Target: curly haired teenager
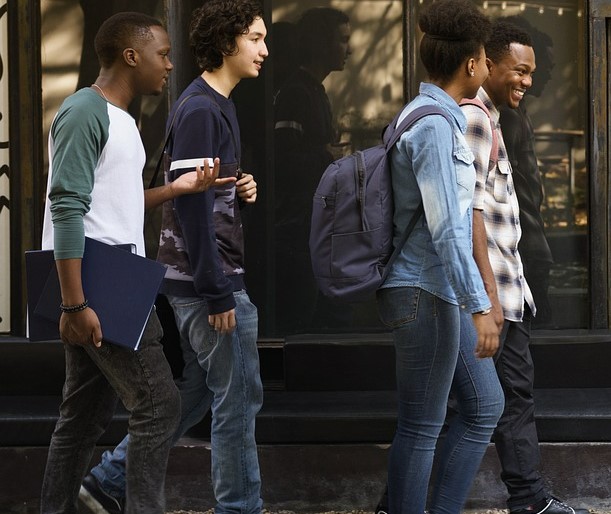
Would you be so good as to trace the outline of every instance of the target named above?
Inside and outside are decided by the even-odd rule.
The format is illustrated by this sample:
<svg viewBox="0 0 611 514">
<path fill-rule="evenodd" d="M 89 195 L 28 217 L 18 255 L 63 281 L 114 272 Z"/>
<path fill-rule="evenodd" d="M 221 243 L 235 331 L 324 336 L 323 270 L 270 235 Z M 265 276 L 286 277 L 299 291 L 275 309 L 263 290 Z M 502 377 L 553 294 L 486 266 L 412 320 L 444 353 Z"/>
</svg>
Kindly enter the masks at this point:
<svg viewBox="0 0 611 514">
<path fill-rule="evenodd" d="M 261 406 L 263 396 L 257 348 L 258 322 L 257 308 L 250 302 L 244 283 L 244 249 L 240 205 L 256 201 L 257 192 L 254 178 L 240 170 L 240 134 L 231 92 L 242 78 L 256 78 L 268 53 L 265 42 L 266 30 L 260 5 L 252 0 L 210 0 L 194 11 L 190 29 L 190 43 L 202 73 L 187 86 L 170 112 L 169 119 L 176 118 L 167 151 L 171 162 L 165 182 L 172 184 L 202 162 L 220 158 L 220 178 L 237 177 L 236 182 L 193 195 L 185 195 L 164 204 L 158 260 L 169 266 L 162 290 L 167 296 L 177 323 L 185 366 L 182 376 L 177 382 L 181 395 L 181 423 L 175 435 L 175 441 L 211 409 L 212 418 L 211 437 L 212 483 L 216 501 L 215 514 L 259 514 L 262 507 L 260 474 L 255 437 L 255 418 Z M 107 453 L 86 479 L 81 490 L 83 501 L 117 503 L 124 490 L 123 474 L 124 462 L 120 446 Z"/>
</svg>

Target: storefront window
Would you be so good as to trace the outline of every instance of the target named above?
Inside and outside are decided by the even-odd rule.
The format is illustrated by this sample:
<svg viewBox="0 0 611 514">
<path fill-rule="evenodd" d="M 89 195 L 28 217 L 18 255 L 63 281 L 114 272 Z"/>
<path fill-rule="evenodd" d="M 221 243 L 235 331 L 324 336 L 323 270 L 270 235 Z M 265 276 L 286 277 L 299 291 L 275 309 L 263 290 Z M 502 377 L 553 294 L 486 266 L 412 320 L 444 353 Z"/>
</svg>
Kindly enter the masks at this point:
<svg viewBox="0 0 611 514">
<path fill-rule="evenodd" d="M 380 328 L 374 301 L 351 305 L 330 303 L 318 293 L 311 274 L 307 242 L 312 195 L 322 171 L 332 159 L 377 142 L 382 129 L 405 102 L 403 83 L 407 75 L 407 90 L 414 95 L 424 75 L 417 57 L 417 11 L 427 0 L 415 4 L 415 19 L 405 19 L 403 2 L 363 1 L 337 1 L 324 4 L 346 15 L 350 38 L 347 46 L 342 47 L 342 39 L 347 33 L 339 13 L 317 13 L 321 20 L 327 15 L 330 21 L 313 23 L 313 40 L 301 39 L 309 48 L 300 48 L 295 36 L 315 13 L 307 11 L 319 3 L 272 1 L 273 113 L 273 202 L 266 216 L 273 216 L 272 232 L 273 262 L 274 332 L 279 335 L 308 332 L 351 332 Z M 533 326 L 542 329 L 588 328 L 588 230 L 587 207 L 588 178 L 586 152 L 585 24 L 582 1 L 537 3 L 498 1 L 477 2 L 493 18 L 508 17 L 531 32 L 538 62 L 533 85 L 523 103 L 534 129 L 538 177 L 526 177 L 525 183 L 541 191 L 527 194 L 538 204 L 543 229 L 538 235 L 533 232 L 527 215 L 523 221 L 523 261 L 540 312 Z M 409 42 L 402 44 L 404 22 L 413 33 Z"/>
<path fill-rule="evenodd" d="M 417 55 L 417 15 L 420 7 L 431 0 L 330 0 L 265 0 L 270 55 L 259 78 L 242 80 L 233 94 L 241 124 L 243 167 L 254 174 L 260 188 L 257 205 L 245 207 L 244 220 L 246 247 L 247 287 L 260 313 L 260 336 L 264 338 L 303 333 L 359 332 L 382 330 L 374 299 L 355 304 L 333 304 L 319 295 L 311 271 L 308 241 L 312 196 L 324 169 L 335 158 L 378 143 L 384 127 L 418 89 L 418 84 L 424 77 Z M 529 2 L 476 0 L 481 9 L 492 17 L 511 16 L 528 25 L 535 42 L 537 68 L 532 89 L 523 101 L 533 126 L 542 197 L 540 215 L 544 225 L 545 246 L 549 248 L 548 268 L 530 275 L 542 309 L 534 327 L 542 329 L 589 328 L 588 258 L 588 195 L 587 142 L 586 17 L 582 0 Z M 91 39 L 98 27 L 118 2 L 101 3 L 91 0 L 57 2 L 41 0 L 44 111 L 43 139 L 60 102 L 77 88 L 91 84 L 98 72 Z M 167 104 L 166 96 L 144 99 L 132 108 L 142 130 L 149 160 L 144 178 L 149 177 L 155 165 L 163 135 Z M 183 10 L 180 15 L 187 18 L 195 2 L 140 1 L 129 7 L 161 17 L 166 9 Z M 188 60 L 185 32 L 173 38 L 173 52 Z M 149 222 L 147 230 L 148 252 L 154 257 L 159 229 Z"/>
<path fill-rule="evenodd" d="M 274 271 L 275 332 L 279 335 L 309 332 L 355 331 L 379 327 L 375 302 L 371 301 L 358 304 L 333 303 L 319 293 L 312 275 L 308 243 L 312 198 L 322 172 L 332 160 L 379 142 L 381 131 L 403 104 L 403 1 L 338 1 L 321 4 L 317 2 L 278 1 L 272 3 L 271 56 L 273 67 L 273 211 L 267 214 L 273 216 Z"/>
</svg>

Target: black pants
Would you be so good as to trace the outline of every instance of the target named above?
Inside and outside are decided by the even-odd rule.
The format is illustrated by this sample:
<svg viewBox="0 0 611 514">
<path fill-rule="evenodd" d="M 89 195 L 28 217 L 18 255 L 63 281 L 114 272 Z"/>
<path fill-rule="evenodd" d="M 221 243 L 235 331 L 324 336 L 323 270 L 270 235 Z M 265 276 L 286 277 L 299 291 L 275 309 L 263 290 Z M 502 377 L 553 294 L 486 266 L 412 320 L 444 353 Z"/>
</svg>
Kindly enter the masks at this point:
<svg viewBox="0 0 611 514">
<path fill-rule="evenodd" d="M 531 311 L 526 307 L 523 322 L 505 321 L 501 337 L 501 345 L 494 359 L 497 373 L 505 395 L 505 408 L 493 436 L 502 469 L 501 477 L 507 488 L 509 494 L 508 505 L 510 509 L 520 509 L 543 499 L 548 495 L 539 470 L 541 458 L 534 414 L 535 409 L 533 396 L 534 368 L 529 346 L 530 341 Z"/>
</svg>

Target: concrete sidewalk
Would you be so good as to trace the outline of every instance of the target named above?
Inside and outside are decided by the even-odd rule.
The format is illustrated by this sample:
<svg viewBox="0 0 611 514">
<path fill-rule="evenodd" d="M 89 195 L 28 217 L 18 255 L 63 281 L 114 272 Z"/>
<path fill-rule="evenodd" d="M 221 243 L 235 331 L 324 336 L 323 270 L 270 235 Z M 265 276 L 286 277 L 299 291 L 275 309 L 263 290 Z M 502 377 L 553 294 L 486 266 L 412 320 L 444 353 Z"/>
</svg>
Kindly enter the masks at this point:
<svg viewBox="0 0 611 514">
<path fill-rule="evenodd" d="M 498 509 L 494 509 L 478 510 L 468 509 L 463 511 L 463 514 L 507 514 L 508 510 Z M 327 512 L 309 513 L 307 514 L 373 514 L 373 511 L 361 510 L 344 510 L 340 511 L 332 510 Z M 175 510 L 166 514 L 214 514 L 213 510 L 202 511 L 188 510 Z M 304 514 L 299 512 L 295 512 L 291 510 L 282 510 L 274 511 L 264 510 L 262 514 Z M 611 511 L 602 511 L 599 510 L 595 511 L 590 511 L 596 514 L 611 514 Z"/>
<path fill-rule="evenodd" d="M 336 510 L 332 510 L 327 512 L 309 513 L 307 514 L 373 514 L 373 511 L 361 510 L 344 510 L 340 511 Z M 465 510 L 464 514 L 507 514 L 507 510 Z M 208 510 L 204 512 L 193 510 L 175 510 L 166 514 L 214 514 L 214 510 Z M 302 514 L 302 513 L 289 510 L 278 510 L 274 511 L 264 510 L 262 514 Z"/>
</svg>

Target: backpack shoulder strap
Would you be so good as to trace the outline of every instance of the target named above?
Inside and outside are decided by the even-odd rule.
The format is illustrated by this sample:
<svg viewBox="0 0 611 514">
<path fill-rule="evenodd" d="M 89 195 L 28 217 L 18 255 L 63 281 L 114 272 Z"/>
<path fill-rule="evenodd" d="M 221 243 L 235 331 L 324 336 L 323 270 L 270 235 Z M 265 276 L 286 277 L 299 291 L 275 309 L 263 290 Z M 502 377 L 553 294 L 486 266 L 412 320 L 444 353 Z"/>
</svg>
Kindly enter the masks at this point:
<svg viewBox="0 0 611 514">
<path fill-rule="evenodd" d="M 185 104 L 187 100 L 201 93 L 191 93 L 184 98 L 178 106 L 175 111 L 170 124 L 168 128 L 167 133 L 163 147 L 162 147 L 160 156 L 157 163 L 155 171 L 149 183 L 148 188 L 149 189 L 155 186 L 160 171 L 164 153 L 169 143 L 173 128 L 174 122 L 176 118 L 177 114 L 181 107 Z"/>
<path fill-rule="evenodd" d="M 402 109 L 391 123 L 384 135 L 384 143 L 389 151 L 400 138 L 404 132 L 410 128 L 415 122 L 424 117 L 430 115 L 435 114 L 443 116 L 451 126 L 452 122 L 450 117 L 447 112 L 437 105 L 429 104 L 417 108 L 412 111 L 397 125 Z"/>
<path fill-rule="evenodd" d="M 471 99 L 467 98 L 462 99 L 459 105 L 473 105 L 479 108 L 484 111 L 488 118 L 491 126 L 492 134 L 492 145 L 489 160 L 489 169 L 491 169 L 495 166 L 498 161 L 499 146 L 497 128 L 492 120 L 492 118 L 489 110 L 480 98 L 477 96 Z"/>
<path fill-rule="evenodd" d="M 219 111 L 223 119 L 226 124 L 234 142 L 234 147 L 238 164 L 238 169 L 240 166 L 240 149 L 237 144 L 237 140 L 231 126 L 230 120 L 227 115 L 213 97 L 207 91 L 203 93 L 194 92 L 184 97 L 176 109 L 172 118 L 172 120 L 167 130 L 166 138 L 159 157 L 155 171 L 149 184 L 148 188 L 154 187 L 160 171 L 164 153 L 168 146 L 177 114 L 183 105 L 191 98 L 197 96 L 206 96 Z"/>
<path fill-rule="evenodd" d="M 435 105 L 425 105 L 415 109 L 407 115 L 405 119 L 396 127 L 398 119 L 402 111 L 400 111 L 388 128 L 395 127 L 391 133 L 388 129 L 384 135 L 384 141 L 387 153 L 394 146 L 401 136 L 413 123 L 427 115 L 442 115 L 452 126 L 452 121 L 448 113 L 440 107 Z M 423 215 L 424 211 L 423 202 L 421 201 L 401 236 L 400 240 L 394 249 L 387 262 L 382 274 L 383 281 L 385 280 L 393 264 L 407 241 L 419 218 Z"/>
</svg>

